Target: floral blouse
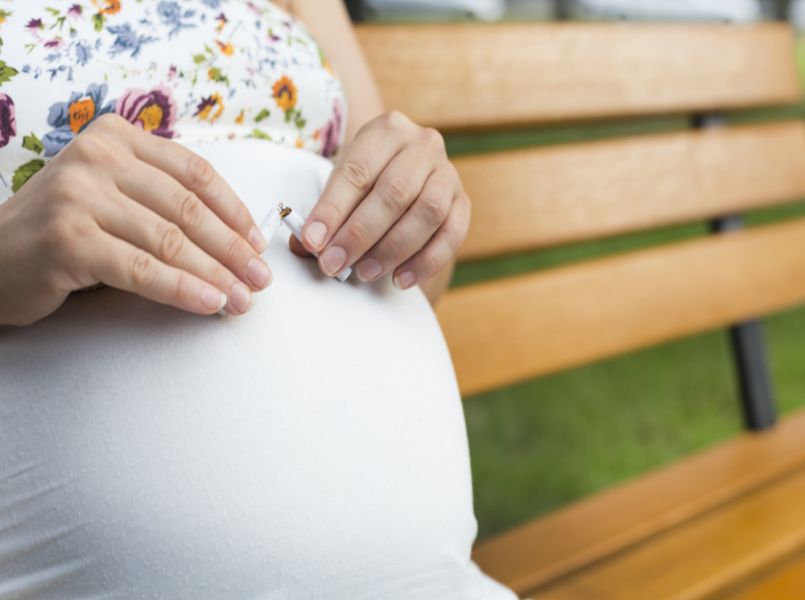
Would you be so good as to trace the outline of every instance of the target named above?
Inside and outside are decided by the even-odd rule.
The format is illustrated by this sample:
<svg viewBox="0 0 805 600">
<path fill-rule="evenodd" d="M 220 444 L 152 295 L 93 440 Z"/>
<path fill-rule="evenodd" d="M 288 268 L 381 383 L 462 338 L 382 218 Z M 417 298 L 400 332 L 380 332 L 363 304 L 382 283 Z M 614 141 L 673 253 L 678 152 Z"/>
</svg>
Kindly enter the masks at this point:
<svg viewBox="0 0 805 600">
<path fill-rule="evenodd" d="M 112 111 L 148 133 L 187 142 L 254 138 L 332 156 L 344 138 L 345 97 L 331 66 L 306 28 L 267 0 L 0 0 L 0 202 L 10 196 L 97 117 Z"/>
</svg>

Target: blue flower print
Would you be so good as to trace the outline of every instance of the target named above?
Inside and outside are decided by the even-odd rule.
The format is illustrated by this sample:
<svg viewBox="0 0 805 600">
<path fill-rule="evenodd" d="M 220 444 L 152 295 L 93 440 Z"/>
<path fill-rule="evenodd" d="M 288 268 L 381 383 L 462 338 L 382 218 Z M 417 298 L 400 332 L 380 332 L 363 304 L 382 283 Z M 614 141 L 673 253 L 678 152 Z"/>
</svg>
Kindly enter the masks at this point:
<svg viewBox="0 0 805 600">
<path fill-rule="evenodd" d="M 169 37 L 172 37 L 182 29 L 195 27 L 195 24 L 186 21 L 195 15 L 196 10 L 188 10 L 183 13 L 178 3 L 174 1 L 161 0 L 157 6 L 157 12 L 163 23 L 172 27 L 169 33 Z"/>
<path fill-rule="evenodd" d="M 42 137 L 45 158 L 54 156 L 100 115 L 115 111 L 115 101 L 111 101 L 104 106 L 103 102 L 107 93 L 107 84 L 91 84 L 86 93 L 76 92 L 72 93 L 68 102 L 57 102 L 50 107 L 47 122 L 53 129 Z"/>
<path fill-rule="evenodd" d="M 81 66 L 85 66 L 89 61 L 92 57 L 92 47 L 84 41 L 80 41 L 75 46 L 75 55 L 77 64 Z"/>
<path fill-rule="evenodd" d="M 154 41 L 158 38 L 138 35 L 131 27 L 129 23 L 119 26 L 111 26 L 106 29 L 116 37 L 109 51 L 110 56 L 116 56 L 123 52 L 130 51 L 131 58 L 136 58 L 139 54 L 143 45 Z"/>
</svg>

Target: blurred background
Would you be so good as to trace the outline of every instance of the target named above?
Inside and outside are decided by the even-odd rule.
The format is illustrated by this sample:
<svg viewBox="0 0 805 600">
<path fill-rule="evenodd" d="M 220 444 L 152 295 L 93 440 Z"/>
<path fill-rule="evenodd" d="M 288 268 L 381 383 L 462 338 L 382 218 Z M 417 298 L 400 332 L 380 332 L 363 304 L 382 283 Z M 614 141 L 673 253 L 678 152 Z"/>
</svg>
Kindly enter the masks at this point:
<svg viewBox="0 0 805 600">
<path fill-rule="evenodd" d="M 475 504 L 481 536 L 489 535 L 732 436 L 743 429 L 733 364 L 726 332 L 715 332 L 466 399 L 465 404 L 475 490 Z M 347 2 L 355 21 L 388 21 L 525 20 L 548 21 L 728 22 L 738 25 L 767 20 L 787 20 L 799 32 L 796 49 L 801 81 L 805 76 L 805 0 L 360 0 Z M 502 259 L 464 264 L 456 271 L 455 286 L 703 235 L 707 223 L 674 227 Z M 686 129 L 690 128 L 686 118 L 666 117 L 505 132 L 453 135 L 446 139 L 452 155 Z M 781 416 L 805 403 L 805 308 L 764 320 L 778 408 Z M 805 116 L 805 105 L 778 109 L 729 113 L 729 123 L 755 122 Z M 805 201 L 750 214 L 749 223 L 760 224 L 805 212 Z"/>
</svg>

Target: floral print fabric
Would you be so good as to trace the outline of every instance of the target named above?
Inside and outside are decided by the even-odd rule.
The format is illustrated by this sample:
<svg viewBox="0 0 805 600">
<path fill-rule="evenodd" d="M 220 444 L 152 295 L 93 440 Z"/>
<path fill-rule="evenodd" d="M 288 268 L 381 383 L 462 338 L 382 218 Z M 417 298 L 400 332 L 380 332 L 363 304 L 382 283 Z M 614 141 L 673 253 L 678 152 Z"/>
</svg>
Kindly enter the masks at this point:
<svg viewBox="0 0 805 600">
<path fill-rule="evenodd" d="M 303 25 L 266 0 L 52 0 L 0 1 L 0 202 L 12 194 L 100 115 L 113 112 L 150 134 L 185 142 L 253 138 L 309 150 L 331 158 L 344 138 L 345 94 L 326 57 Z"/>
</svg>

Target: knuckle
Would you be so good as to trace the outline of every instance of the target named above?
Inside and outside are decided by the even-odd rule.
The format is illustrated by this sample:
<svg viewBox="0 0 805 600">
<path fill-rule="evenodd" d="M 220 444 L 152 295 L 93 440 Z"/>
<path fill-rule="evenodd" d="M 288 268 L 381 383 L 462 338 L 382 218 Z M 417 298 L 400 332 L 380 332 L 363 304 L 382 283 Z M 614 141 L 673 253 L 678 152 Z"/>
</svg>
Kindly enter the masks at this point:
<svg viewBox="0 0 805 600">
<path fill-rule="evenodd" d="M 240 257 L 243 250 L 244 242 L 238 235 L 234 234 L 229 237 L 224 248 L 225 256 L 228 262 L 235 262 Z"/>
<path fill-rule="evenodd" d="M 381 123 L 386 129 L 397 130 L 404 128 L 409 124 L 409 119 L 401 112 L 397 110 L 392 110 L 385 113 L 381 118 Z"/>
<path fill-rule="evenodd" d="M 445 146 L 444 138 L 440 132 L 434 128 L 423 128 L 421 135 L 422 139 L 426 146 L 440 150 L 444 150 Z"/>
<path fill-rule="evenodd" d="M 428 195 L 421 198 L 421 204 L 425 220 L 431 225 L 438 225 L 444 222 L 447 216 L 448 208 L 443 199 L 436 195 Z"/>
<path fill-rule="evenodd" d="M 223 289 L 228 289 L 235 283 L 236 279 L 228 269 L 217 263 L 209 270 L 210 281 L 213 283 Z"/>
<path fill-rule="evenodd" d="M 158 253 L 158 257 L 165 262 L 170 263 L 174 261 L 181 251 L 183 244 L 183 234 L 179 227 L 172 223 L 161 222 L 157 227 L 157 235 L 159 240 Z"/>
<path fill-rule="evenodd" d="M 378 188 L 378 194 L 385 205 L 390 211 L 396 214 L 404 211 L 407 206 L 409 198 L 408 187 L 403 179 L 395 178 L 384 181 Z"/>
<path fill-rule="evenodd" d="M 128 122 L 123 117 L 113 112 L 109 112 L 102 115 L 95 119 L 91 125 L 87 129 L 87 131 L 93 130 L 102 132 L 119 133 L 123 130 L 123 124 Z"/>
<path fill-rule="evenodd" d="M 87 131 L 75 137 L 70 143 L 68 147 L 70 156 L 77 160 L 84 162 L 93 163 L 104 154 L 99 136 L 91 134 Z"/>
<path fill-rule="evenodd" d="M 345 180 L 354 188 L 361 191 L 365 191 L 371 183 L 372 179 L 370 169 L 364 163 L 352 160 L 344 162 L 341 166 L 341 173 Z"/>
<path fill-rule="evenodd" d="M 445 228 L 443 232 L 446 243 L 452 252 L 452 253 L 456 253 L 463 243 L 466 237 L 466 229 L 449 228 Z"/>
<path fill-rule="evenodd" d="M 216 174 L 214 169 L 210 163 L 205 159 L 195 154 L 190 154 L 186 168 L 187 178 L 191 188 L 207 188 L 213 181 Z"/>
<path fill-rule="evenodd" d="M 369 229 L 362 221 L 352 220 L 346 227 L 346 231 L 347 237 L 355 247 L 365 249 L 371 246 L 371 238 Z"/>
<path fill-rule="evenodd" d="M 187 230 L 195 230 L 200 227 L 203 219 L 203 208 L 201 200 L 195 194 L 182 190 L 177 194 L 178 198 L 177 202 L 179 209 L 179 216 L 180 222 Z"/>
<path fill-rule="evenodd" d="M 382 263 L 388 262 L 389 263 L 397 264 L 406 258 L 404 254 L 404 248 L 397 236 L 389 235 L 383 241 L 377 253 L 380 261 Z"/>
<path fill-rule="evenodd" d="M 137 251 L 132 253 L 129 266 L 129 273 L 131 282 L 134 288 L 139 289 L 148 289 L 152 287 L 157 277 L 157 266 L 154 258 L 143 251 Z"/>
<path fill-rule="evenodd" d="M 424 276 L 428 278 L 439 271 L 441 267 L 440 261 L 434 252 L 424 252 L 419 258 L 419 268 L 418 270 L 424 274 Z"/>
</svg>

